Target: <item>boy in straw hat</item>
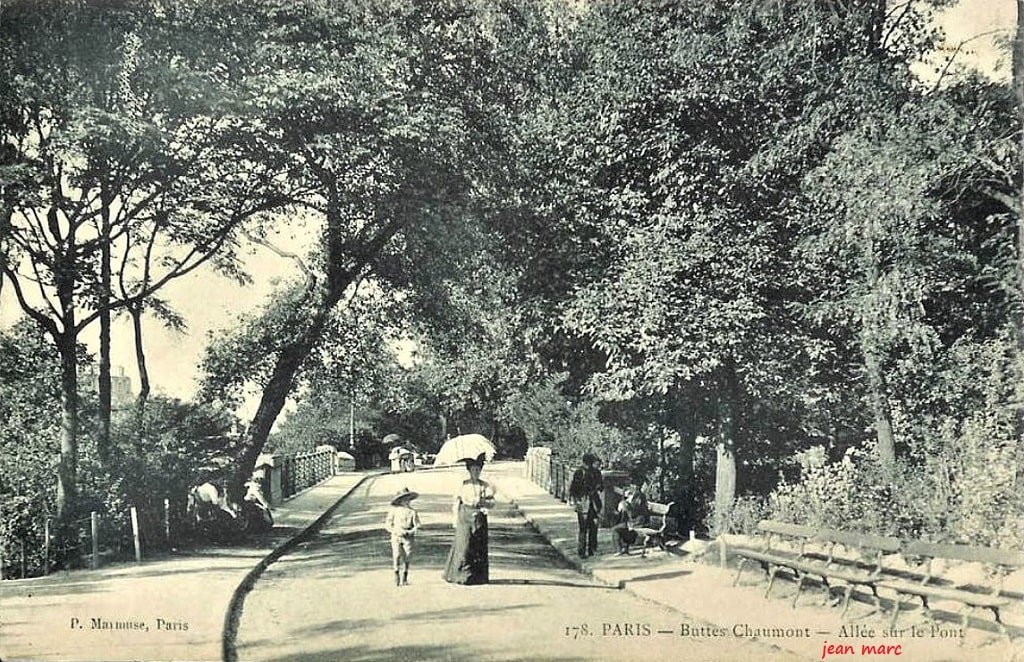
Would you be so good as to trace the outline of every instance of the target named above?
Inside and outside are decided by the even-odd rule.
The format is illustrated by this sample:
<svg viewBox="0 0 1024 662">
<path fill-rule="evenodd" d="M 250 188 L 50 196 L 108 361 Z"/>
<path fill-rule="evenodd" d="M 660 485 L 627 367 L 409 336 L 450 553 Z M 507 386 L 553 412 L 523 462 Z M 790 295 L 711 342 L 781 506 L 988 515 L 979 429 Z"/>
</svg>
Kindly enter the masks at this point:
<svg viewBox="0 0 1024 662">
<path fill-rule="evenodd" d="M 420 525 L 420 520 L 417 512 L 411 505 L 411 501 L 418 497 L 418 493 L 411 491 L 407 487 L 399 491 L 393 499 L 385 521 L 385 529 L 390 535 L 393 565 L 396 585 L 408 584 L 408 571 L 414 536 Z"/>
</svg>

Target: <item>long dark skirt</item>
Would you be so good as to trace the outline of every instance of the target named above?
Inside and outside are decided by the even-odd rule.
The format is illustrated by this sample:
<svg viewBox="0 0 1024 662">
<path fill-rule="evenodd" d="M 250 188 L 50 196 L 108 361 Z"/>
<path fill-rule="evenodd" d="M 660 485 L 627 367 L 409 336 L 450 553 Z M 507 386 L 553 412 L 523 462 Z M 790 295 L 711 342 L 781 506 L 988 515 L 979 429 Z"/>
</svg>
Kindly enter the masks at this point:
<svg viewBox="0 0 1024 662">
<path fill-rule="evenodd" d="M 486 515 L 475 509 L 462 505 L 459 510 L 454 541 L 447 560 L 444 577 L 447 582 L 466 585 L 487 584 L 489 577 L 488 544 L 488 524 Z"/>
</svg>

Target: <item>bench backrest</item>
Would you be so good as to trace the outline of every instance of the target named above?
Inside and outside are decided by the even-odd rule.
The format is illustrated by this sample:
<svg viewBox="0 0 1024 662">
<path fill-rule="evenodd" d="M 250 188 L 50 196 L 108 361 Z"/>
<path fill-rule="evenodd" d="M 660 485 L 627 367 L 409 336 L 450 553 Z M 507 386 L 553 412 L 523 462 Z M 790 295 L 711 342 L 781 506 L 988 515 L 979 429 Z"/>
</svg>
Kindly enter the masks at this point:
<svg viewBox="0 0 1024 662">
<path fill-rule="evenodd" d="M 876 550 L 886 553 L 895 553 L 901 550 L 902 544 L 899 538 L 824 528 L 816 531 L 816 537 L 824 542 L 837 543 L 846 546 Z"/>
<path fill-rule="evenodd" d="M 663 504 L 655 502 L 648 502 L 648 507 L 650 514 L 662 517 L 668 514 L 669 510 L 673 504 Z"/>
<path fill-rule="evenodd" d="M 663 504 L 655 502 L 648 502 L 648 508 L 649 512 L 652 517 L 652 526 L 658 524 L 661 531 L 668 535 L 678 535 L 678 523 L 675 519 L 669 515 L 674 503 Z"/>
<path fill-rule="evenodd" d="M 813 538 L 817 531 L 812 527 L 770 520 L 761 520 L 757 526 L 758 530 L 765 533 L 776 534 L 786 536 L 804 538 Z"/>
<path fill-rule="evenodd" d="M 979 547 L 957 544 L 944 544 L 919 541 L 907 541 L 903 547 L 903 553 L 908 556 L 918 556 L 932 558 L 939 558 L 1013 567 L 1024 567 L 1024 551 Z"/>
</svg>

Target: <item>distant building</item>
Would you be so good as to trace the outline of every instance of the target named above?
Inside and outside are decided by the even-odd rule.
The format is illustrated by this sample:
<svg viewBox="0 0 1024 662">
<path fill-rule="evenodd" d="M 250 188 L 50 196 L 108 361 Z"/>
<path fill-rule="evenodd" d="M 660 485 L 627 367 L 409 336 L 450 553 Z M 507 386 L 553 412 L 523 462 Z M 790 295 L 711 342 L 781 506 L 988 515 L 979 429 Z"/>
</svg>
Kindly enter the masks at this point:
<svg viewBox="0 0 1024 662">
<path fill-rule="evenodd" d="M 131 405 L 134 399 L 134 395 L 132 389 L 132 381 L 125 373 L 125 369 L 121 366 L 112 366 L 111 375 L 111 398 L 113 407 L 121 407 Z"/>
<path fill-rule="evenodd" d="M 111 408 L 116 409 L 128 407 L 134 402 L 131 377 L 126 376 L 124 366 L 111 366 Z M 98 393 L 98 385 L 99 371 L 97 365 L 89 365 L 81 369 L 79 375 L 79 387 L 94 394 Z"/>
</svg>

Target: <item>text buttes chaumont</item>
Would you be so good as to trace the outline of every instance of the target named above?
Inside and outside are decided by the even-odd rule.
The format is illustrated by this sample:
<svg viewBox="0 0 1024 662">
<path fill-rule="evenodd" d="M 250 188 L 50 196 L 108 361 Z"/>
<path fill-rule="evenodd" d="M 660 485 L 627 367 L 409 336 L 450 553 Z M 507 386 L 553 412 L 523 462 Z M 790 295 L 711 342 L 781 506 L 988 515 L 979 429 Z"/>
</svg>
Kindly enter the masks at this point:
<svg viewBox="0 0 1024 662">
<path fill-rule="evenodd" d="M 807 627 L 766 627 L 756 626 L 745 623 L 738 623 L 729 628 L 704 625 L 680 624 L 680 636 L 703 637 L 724 637 L 728 636 L 739 637 L 784 638 L 811 638 L 811 630 Z"/>
</svg>

